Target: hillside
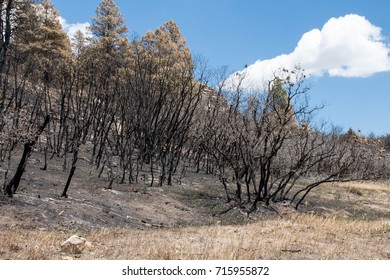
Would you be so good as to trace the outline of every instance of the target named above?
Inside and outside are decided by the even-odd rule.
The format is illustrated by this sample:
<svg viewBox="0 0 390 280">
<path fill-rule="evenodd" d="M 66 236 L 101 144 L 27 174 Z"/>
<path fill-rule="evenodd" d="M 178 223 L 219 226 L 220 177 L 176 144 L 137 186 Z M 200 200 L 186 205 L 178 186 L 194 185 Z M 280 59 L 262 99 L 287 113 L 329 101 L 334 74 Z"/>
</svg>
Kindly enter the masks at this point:
<svg viewBox="0 0 390 280">
<path fill-rule="evenodd" d="M 97 179 L 87 162 L 82 160 L 66 199 L 60 196 L 67 173 L 61 170 L 61 161 L 54 158 L 46 171 L 40 170 L 42 154 L 34 153 L 30 161 L 19 191 L 13 198 L 2 197 L 0 201 L 1 216 L 0 221 L 0 259 L 62 259 L 67 258 L 102 259 L 262 259 L 390 259 L 390 213 L 387 208 L 390 203 L 390 183 L 362 183 L 330 184 L 319 187 L 310 194 L 301 209 L 297 211 L 286 205 L 279 204 L 269 208 L 262 207 L 248 217 L 242 209 L 234 208 L 226 212 L 233 204 L 227 203 L 221 186 L 214 176 L 196 173 L 190 170 L 186 179 L 171 186 L 151 187 L 144 184 L 125 185 L 113 184 L 113 190 L 106 189 L 107 183 L 104 178 Z M 74 233 L 83 237 L 93 244 L 81 254 L 71 255 L 61 252 L 61 243 Z"/>
<path fill-rule="evenodd" d="M 62 159 L 55 157 L 49 161 L 47 170 L 43 171 L 43 155 L 35 152 L 31 157 L 21 183 L 20 188 L 12 199 L 2 195 L 0 202 L 2 215 L 0 221 L 2 228 L 13 227 L 15 226 L 28 229 L 55 230 L 74 230 L 78 229 L 87 230 L 105 227 L 123 227 L 137 229 L 151 227 L 173 227 L 193 225 L 205 225 L 219 221 L 218 214 L 231 206 L 226 203 L 226 198 L 220 184 L 215 176 L 202 173 L 197 173 L 193 170 L 188 172 L 188 176 L 172 186 L 163 185 L 150 187 L 149 182 L 142 181 L 142 175 L 139 184 L 125 184 L 113 183 L 112 189 L 107 189 L 108 182 L 105 173 L 99 179 L 97 175 L 98 171 L 84 160 L 80 161 L 75 176 L 69 189 L 68 198 L 64 198 L 60 196 L 64 187 L 68 173 L 62 169 Z M 226 221 L 230 223 L 241 222 L 242 218 L 247 219 L 241 211 L 233 211 L 226 214 Z"/>
</svg>

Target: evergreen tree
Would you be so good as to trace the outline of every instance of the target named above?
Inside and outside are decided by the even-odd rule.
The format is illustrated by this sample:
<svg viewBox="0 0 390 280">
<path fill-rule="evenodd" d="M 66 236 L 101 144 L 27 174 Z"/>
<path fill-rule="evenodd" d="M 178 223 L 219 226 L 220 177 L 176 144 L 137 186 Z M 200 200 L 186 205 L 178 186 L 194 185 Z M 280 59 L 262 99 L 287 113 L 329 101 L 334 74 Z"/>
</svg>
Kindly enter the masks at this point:
<svg viewBox="0 0 390 280">
<path fill-rule="evenodd" d="M 127 28 L 125 24 L 125 20 L 119 10 L 119 7 L 115 4 L 113 0 L 102 0 L 96 10 L 96 16 L 92 20 L 92 25 L 90 28 L 92 33 L 95 37 L 93 44 L 95 48 L 99 48 L 105 54 L 106 58 L 112 57 L 113 55 L 117 54 L 117 50 L 123 49 L 127 44 Z"/>
<path fill-rule="evenodd" d="M 163 67 L 166 70 L 168 66 L 172 70 L 175 68 L 186 68 L 190 69 L 193 67 L 192 62 L 192 58 L 190 50 L 186 45 L 186 41 L 182 36 L 179 28 L 173 20 L 170 20 L 160 27 L 155 32 L 149 31 L 144 35 L 140 43 L 142 52 L 149 58 L 150 62 L 149 68 L 151 69 Z"/>
<path fill-rule="evenodd" d="M 268 96 L 269 108 L 271 115 L 277 114 L 277 118 L 283 121 L 287 122 L 293 126 L 296 126 L 296 121 L 295 116 L 294 109 L 291 103 L 293 98 L 293 94 L 289 94 L 285 87 L 291 86 L 290 78 L 287 78 L 285 81 L 276 76 L 270 85 L 269 92 Z"/>
<path fill-rule="evenodd" d="M 33 1 L 29 0 L 25 1 L 22 1 L 20 7 L 17 11 L 16 18 L 16 22 L 15 39 L 14 43 L 19 56 L 24 59 L 33 58 L 46 62 L 60 59 L 69 58 L 71 54 L 70 44 L 68 36 L 63 30 L 59 20 L 59 13 L 55 9 L 53 4 L 48 0 Z"/>
<path fill-rule="evenodd" d="M 14 7 L 14 1 L 12 0 L 0 0 L 0 56 L 0 71 L 2 74 L 4 66 L 9 45 L 11 40 L 12 30 L 12 24 L 11 15 L 13 11 Z"/>
<path fill-rule="evenodd" d="M 75 56 L 77 58 L 81 57 L 85 52 L 86 51 L 88 39 L 85 36 L 80 30 L 77 30 L 71 41 L 72 49 Z"/>
<path fill-rule="evenodd" d="M 63 31 L 62 26 L 59 20 L 59 14 L 50 0 L 40 0 L 40 2 L 37 6 L 37 11 L 39 22 L 39 28 L 41 32 L 40 36 L 39 36 L 43 43 L 42 48 L 42 52 L 48 56 L 55 59 L 60 58 L 69 58 L 71 53 L 70 50 L 70 43 L 67 34 Z"/>
</svg>

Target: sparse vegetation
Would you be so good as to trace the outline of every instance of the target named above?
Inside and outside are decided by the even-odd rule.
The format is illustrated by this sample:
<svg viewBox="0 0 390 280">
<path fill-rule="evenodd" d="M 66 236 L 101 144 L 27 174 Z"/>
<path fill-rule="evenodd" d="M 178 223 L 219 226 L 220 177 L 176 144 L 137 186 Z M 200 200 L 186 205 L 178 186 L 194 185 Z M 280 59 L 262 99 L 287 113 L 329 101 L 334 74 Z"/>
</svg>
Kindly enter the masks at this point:
<svg viewBox="0 0 390 280">
<path fill-rule="evenodd" d="M 238 77 L 236 86 L 226 88 L 226 73 L 208 69 L 203 59 L 193 57 L 176 23 L 172 20 L 138 38 L 130 40 L 120 10 L 112 0 L 102 0 L 92 21 L 93 38 L 87 38 L 80 32 L 70 40 L 61 28 L 57 12 L 49 0 L 0 0 L 0 172 L 4 195 L 0 199 L 1 218 L 0 258 L 43 259 L 74 258 L 60 253 L 58 244 L 76 229 L 93 244 L 81 254 L 80 258 L 234 259 L 281 258 L 389 258 L 389 185 L 362 182 L 389 179 L 390 162 L 388 136 L 368 138 L 352 130 L 344 133 L 330 125 L 314 122 L 315 113 L 322 108 L 310 106 L 307 98 L 310 89 L 304 69 L 280 69 L 261 91 L 249 92 L 241 87 L 242 77 Z"/>
<path fill-rule="evenodd" d="M 32 198 L 26 197 L 31 206 L 2 205 L 5 214 L 0 219 L 0 237 L 0 259 L 390 259 L 390 219 L 388 208 L 390 201 L 390 187 L 388 183 L 357 183 L 327 184 L 313 191 L 300 211 L 284 204 L 275 204 L 273 211 L 265 209 L 248 217 L 236 208 L 222 215 L 223 210 L 227 207 L 210 186 L 212 176 L 206 176 L 201 180 L 203 184 L 187 185 L 188 181 L 183 182 L 181 193 L 168 188 L 147 188 L 145 194 L 137 188 L 130 196 L 122 189 L 119 195 L 108 191 L 104 192 L 102 187 L 80 193 L 86 199 L 80 200 L 71 197 L 62 201 L 55 197 L 55 191 L 52 199 L 44 197 L 34 203 Z M 85 238 L 92 244 L 79 255 L 66 254 L 61 251 L 61 243 L 74 233 Z M 110 207 L 112 201 L 119 205 Z M 22 219 L 13 219 L 14 214 Z M 91 205 L 93 198 L 97 206 Z M 49 216 L 54 212 L 58 216 Z M 126 215 L 132 216 L 126 219 Z"/>
<path fill-rule="evenodd" d="M 0 246 L 0 255 L 2 259 L 119 259 L 161 259 L 165 260 L 176 259 L 225 259 L 229 260 L 244 259 L 390 259 L 390 246 L 388 241 L 390 237 L 390 222 L 385 220 L 373 221 L 351 220 L 334 216 L 327 218 L 312 214 L 294 214 L 282 217 L 276 217 L 239 226 L 216 225 L 197 227 L 189 227 L 173 229 L 156 229 L 143 231 L 127 229 L 104 229 L 87 232 L 81 231 L 77 233 L 91 242 L 92 246 L 86 249 L 79 255 L 70 255 L 61 253 L 60 244 L 68 237 L 67 232 L 12 229 L 13 234 L 7 234 L 1 233 Z"/>
</svg>

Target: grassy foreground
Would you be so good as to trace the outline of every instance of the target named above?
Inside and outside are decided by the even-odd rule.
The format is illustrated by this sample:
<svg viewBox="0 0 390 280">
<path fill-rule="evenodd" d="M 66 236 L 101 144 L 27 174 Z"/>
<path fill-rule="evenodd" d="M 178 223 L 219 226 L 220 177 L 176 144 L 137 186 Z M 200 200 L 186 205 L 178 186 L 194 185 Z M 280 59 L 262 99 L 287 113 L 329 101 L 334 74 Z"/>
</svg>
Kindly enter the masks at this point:
<svg viewBox="0 0 390 280">
<path fill-rule="evenodd" d="M 223 225 L 217 219 L 208 226 L 196 226 L 156 228 L 152 226 L 141 229 L 125 227 L 108 227 L 95 230 L 63 230 L 34 227 L 23 227 L 19 224 L 13 223 L 12 217 L 2 216 L 2 226 L 0 226 L 0 259 L 64 259 L 197 259 L 201 260 L 222 259 L 230 260 L 239 259 L 377 259 L 385 260 L 390 258 L 390 183 L 356 183 L 330 184 L 316 190 L 309 198 L 304 209 L 296 211 L 286 207 L 279 208 L 279 215 L 258 216 L 247 223 L 239 225 Z M 89 241 L 80 255 L 67 254 L 61 251 L 61 244 L 74 233 Z"/>
<path fill-rule="evenodd" d="M 60 245 L 70 234 L 65 232 L 35 231 L 16 229 L 0 232 L 0 259 L 70 259 L 74 258 L 89 259 L 390 259 L 390 220 L 377 221 L 349 220 L 341 218 L 331 217 L 326 218 L 311 214 L 294 214 L 288 217 L 277 217 L 241 226 L 223 226 L 217 225 L 206 227 L 192 227 L 173 229 L 132 230 L 126 229 L 105 229 L 94 231 L 77 233 L 93 244 L 85 249 L 81 255 L 75 256 L 67 255 L 61 252 Z"/>
</svg>

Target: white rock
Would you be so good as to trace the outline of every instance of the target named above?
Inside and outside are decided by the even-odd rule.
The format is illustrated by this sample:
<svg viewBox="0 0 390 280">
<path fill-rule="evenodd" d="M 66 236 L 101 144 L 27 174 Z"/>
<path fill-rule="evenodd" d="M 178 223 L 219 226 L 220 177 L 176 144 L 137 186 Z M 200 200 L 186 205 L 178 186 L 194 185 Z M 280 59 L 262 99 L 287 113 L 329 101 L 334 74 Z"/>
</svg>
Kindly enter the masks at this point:
<svg viewBox="0 0 390 280">
<path fill-rule="evenodd" d="M 64 242 L 61 245 L 61 250 L 64 252 L 72 254 L 81 254 L 85 247 L 86 239 L 83 238 L 76 235 L 73 235 Z"/>
</svg>

